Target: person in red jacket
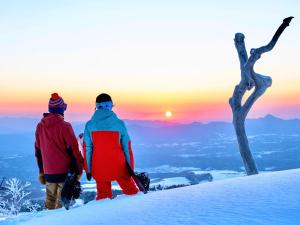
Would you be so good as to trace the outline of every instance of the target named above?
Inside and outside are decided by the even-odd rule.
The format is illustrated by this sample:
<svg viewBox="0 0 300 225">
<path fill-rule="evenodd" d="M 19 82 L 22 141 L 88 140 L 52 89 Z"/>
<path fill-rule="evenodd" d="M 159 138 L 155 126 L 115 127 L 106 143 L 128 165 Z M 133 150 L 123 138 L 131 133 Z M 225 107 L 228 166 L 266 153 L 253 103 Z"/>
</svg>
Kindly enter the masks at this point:
<svg viewBox="0 0 300 225">
<path fill-rule="evenodd" d="M 96 110 L 90 121 L 86 123 L 84 134 L 84 141 L 83 145 L 85 149 L 84 154 L 86 162 L 87 178 L 90 181 L 92 176 L 96 180 L 97 188 L 97 193 L 96 200 L 107 198 L 113 198 L 111 186 L 111 181 L 117 180 L 124 194 L 131 195 L 137 194 L 138 190 L 128 171 L 126 160 L 133 170 L 134 168 L 134 160 L 131 146 L 131 142 L 127 130 L 123 121 L 118 118 L 116 114 L 112 110 L 113 105 L 111 97 L 107 94 L 103 93 L 96 98 Z"/>
<path fill-rule="evenodd" d="M 64 121 L 64 113 L 67 107 L 62 98 L 57 93 L 53 93 L 49 101 L 49 113 L 44 113 L 44 116 L 37 126 L 36 130 L 35 153 L 39 170 L 39 180 L 41 184 L 46 185 L 46 196 L 45 205 L 47 209 L 61 208 L 60 195 L 63 185 L 68 173 L 76 173 L 78 180 L 81 177 L 83 165 L 83 159 L 79 151 L 77 140 L 70 123 Z"/>
</svg>

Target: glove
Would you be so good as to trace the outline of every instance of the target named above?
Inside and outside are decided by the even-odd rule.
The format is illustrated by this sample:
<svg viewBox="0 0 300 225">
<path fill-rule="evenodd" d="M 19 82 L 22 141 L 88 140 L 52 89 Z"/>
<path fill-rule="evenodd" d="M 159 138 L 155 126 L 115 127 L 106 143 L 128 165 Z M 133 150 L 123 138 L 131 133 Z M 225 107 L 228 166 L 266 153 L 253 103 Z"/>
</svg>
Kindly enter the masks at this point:
<svg viewBox="0 0 300 225">
<path fill-rule="evenodd" d="M 41 184 L 44 185 L 46 184 L 46 181 L 44 173 L 39 173 L 38 179 Z"/>
<path fill-rule="evenodd" d="M 92 177 L 92 174 L 90 173 L 86 173 L 86 177 L 88 181 L 90 181 Z"/>
<path fill-rule="evenodd" d="M 80 180 L 82 176 L 82 172 L 81 174 L 77 174 L 76 177 L 77 181 L 81 181 Z"/>
</svg>

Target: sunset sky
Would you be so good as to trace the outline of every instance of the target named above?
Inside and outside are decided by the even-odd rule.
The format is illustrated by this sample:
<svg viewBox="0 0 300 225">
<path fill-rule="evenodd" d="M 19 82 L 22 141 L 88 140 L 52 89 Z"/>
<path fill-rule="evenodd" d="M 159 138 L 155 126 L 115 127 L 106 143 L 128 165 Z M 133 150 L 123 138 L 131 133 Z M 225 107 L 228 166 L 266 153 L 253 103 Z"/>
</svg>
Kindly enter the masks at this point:
<svg viewBox="0 0 300 225">
<path fill-rule="evenodd" d="M 115 106 L 114 110 L 122 119 L 135 119 L 168 120 L 182 122 L 222 120 L 231 121 L 231 113 L 228 101 L 234 87 L 240 80 L 239 64 L 233 41 L 235 32 L 244 32 L 247 49 L 267 44 L 284 18 L 290 16 L 296 17 L 284 32 L 273 50 L 263 55 L 256 65 L 255 70 L 260 73 L 270 75 L 274 83 L 252 108 L 249 117 L 260 117 L 270 113 L 283 118 L 300 118 L 300 63 L 299 59 L 300 47 L 300 1 L 293 0 L 271 1 L 204 1 L 198 0 L 166 1 L 162 0 L 142 1 L 98 1 L 84 0 L 20 1 L 0 1 L 0 116 L 25 117 L 40 117 L 46 110 L 51 92 L 58 92 L 68 104 L 67 119 L 75 121 L 88 119 L 93 112 L 96 95 L 104 92 L 109 93 L 113 98 Z M 171 117 L 164 116 L 167 111 L 173 112 Z"/>
</svg>

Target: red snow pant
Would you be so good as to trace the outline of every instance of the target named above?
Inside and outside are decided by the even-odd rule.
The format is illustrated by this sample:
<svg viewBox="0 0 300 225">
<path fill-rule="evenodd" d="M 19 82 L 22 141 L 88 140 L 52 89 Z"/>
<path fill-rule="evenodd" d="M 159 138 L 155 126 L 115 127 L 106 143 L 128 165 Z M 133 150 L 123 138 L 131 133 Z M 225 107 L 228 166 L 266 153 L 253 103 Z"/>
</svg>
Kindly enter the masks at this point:
<svg viewBox="0 0 300 225">
<path fill-rule="evenodd" d="M 100 200 L 106 198 L 111 198 L 113 197 L 112 193 L 111 182 L 109 181 L 97 181 L 96 179 L 97 189 L 97 193 L 96 200 Z M 121 178 L 117 180 L 117 181 L 122 190 L 124 194 L 128 195 L 132 195 L 137 194 L 139 190 L 138 189 L 135 184 L 134 180 L 131 177 L 128 179 Z"/>
</svg>

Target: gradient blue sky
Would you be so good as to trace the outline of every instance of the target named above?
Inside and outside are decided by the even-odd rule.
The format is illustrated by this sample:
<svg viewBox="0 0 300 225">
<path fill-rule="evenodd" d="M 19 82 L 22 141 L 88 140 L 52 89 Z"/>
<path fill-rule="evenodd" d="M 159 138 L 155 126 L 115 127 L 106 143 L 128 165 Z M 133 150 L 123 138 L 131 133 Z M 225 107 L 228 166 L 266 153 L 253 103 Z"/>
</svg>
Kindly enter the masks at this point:
<svg viewBox="0 0 300 225">
<path fill-rule="evenodd" d="M 252 110 L 250 116 L 255 117 L 270 113 L 286 118 L 299 118 L 300 110 L 300 66 L 298 56 L 300 48 L 300 28 L 297 16 L 300 11 L 300 1 L 126 1 L 10 1 L 0 1 L 0 79 L 0 116 L 37 116 L 47 109 L 47 102 L 51 92 L 58 91 L 69 104 L 69 118 L 75 120 L 87 119 L 92 112 L 95 96 L 101 92 L 111 93 L 117 104 L 116 110 L 122 117 L 132 119 L 164 119 L 164 112 L 168 110 L 173 111 L 173 120 L 188 121 L 230 120 L 231 116 L 228 101 L 235 84 L 239 82 L 239 65 L 233 42 L 234 33 L 243 32 L 246 36 L 246 45 L 248 49 L 266 44 L 270 39 L 284 18 L 291 15 L 296 17 L 284 33 L 273 51 L 264 55 L 255 67 L 258 72 L 269 75 L 273 78 L 273 85 Z"/>
</svg>

